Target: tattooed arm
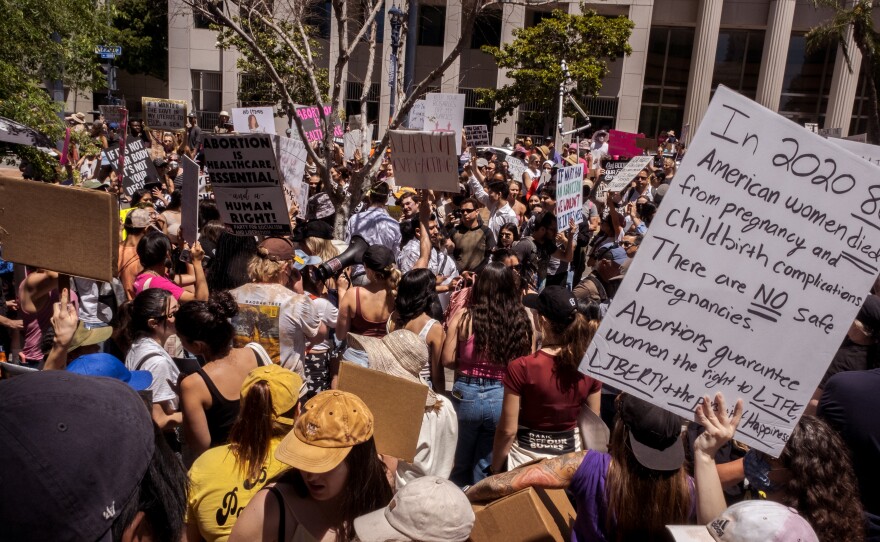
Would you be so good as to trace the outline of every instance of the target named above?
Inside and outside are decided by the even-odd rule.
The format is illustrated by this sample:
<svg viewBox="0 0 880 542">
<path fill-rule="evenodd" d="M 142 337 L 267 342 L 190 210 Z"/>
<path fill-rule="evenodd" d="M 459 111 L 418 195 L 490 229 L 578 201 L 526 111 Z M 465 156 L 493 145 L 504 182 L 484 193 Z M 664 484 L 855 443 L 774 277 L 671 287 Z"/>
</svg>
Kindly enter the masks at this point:
<svg viewBox="0 0 880 542">
<path fill-rule="evenodd" d="M 567 454 L 518 468 L 508 472 L 486 478 L 469 488 L 466 494 L 471 502 L 478 502 L 494 500 L 528 487 L 536 487 L 550 489 L 562 489 L 567 488 L 587 452 L 582 451 Z"/>
</svg>

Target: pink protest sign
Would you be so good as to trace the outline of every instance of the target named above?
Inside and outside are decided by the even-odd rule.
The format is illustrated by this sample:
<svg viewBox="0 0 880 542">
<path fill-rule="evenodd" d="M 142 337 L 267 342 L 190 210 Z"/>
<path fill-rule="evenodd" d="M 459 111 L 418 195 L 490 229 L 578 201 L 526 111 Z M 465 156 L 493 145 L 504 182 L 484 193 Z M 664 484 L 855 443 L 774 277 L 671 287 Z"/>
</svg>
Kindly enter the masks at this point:
<svg viewBox="0 0 880 542">
<path fill-rule="evenodd" d="M 638 134 L 620 131 L 612 129 L 608 131 L 609 135 L 608 141 L 609 147 L 608 153 L 613 156 L 617 155 L 629 157 L 641 156 L 644 152 L 637 144 L 637 138 L 645 138 L 644 134 L 640 133 Z"/>
<path fill-rule="evenodd" d="M 301 119 L 303 129 L 308 143 L 323 140 L 323 131 L 321 127 L 321 120 L 319 110 L 317 106 L 302 106 L 296 108 L 296 114 Z M 334 133 L 334 138 L 343 138 L 343 132 L 342 124 L 336 117 L 331 106 L 324 105 L 324 113 L 327 119 L 327 122 L 333 125 Z"/>
</svg>

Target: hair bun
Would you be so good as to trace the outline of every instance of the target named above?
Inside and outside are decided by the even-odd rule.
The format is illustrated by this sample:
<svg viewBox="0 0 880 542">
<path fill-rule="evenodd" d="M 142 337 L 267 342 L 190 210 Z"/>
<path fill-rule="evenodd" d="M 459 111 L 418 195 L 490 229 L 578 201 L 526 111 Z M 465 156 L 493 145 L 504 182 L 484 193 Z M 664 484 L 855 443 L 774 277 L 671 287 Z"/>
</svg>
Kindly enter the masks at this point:
<svg viewBox="0 0 880 542">
<path fill-rule="evenodd" d="M 232 295 L 227 291 L 219 291 L 211 293 L 208 302 L 208 308 L 210 312 L 226 319 L 232 318 L 239 312 L 238 305 Z"/>
</svg>

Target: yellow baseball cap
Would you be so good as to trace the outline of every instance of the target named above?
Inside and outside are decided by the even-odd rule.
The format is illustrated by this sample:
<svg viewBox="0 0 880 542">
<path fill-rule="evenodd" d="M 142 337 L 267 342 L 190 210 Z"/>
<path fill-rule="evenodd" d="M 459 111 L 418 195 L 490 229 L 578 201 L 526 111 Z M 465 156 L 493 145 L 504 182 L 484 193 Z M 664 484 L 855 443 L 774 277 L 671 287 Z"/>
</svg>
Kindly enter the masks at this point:
<svg viewBox="0 0 880 542">
<path fill-rule="evenodd" d="M 241 397 L 244 398 L 248 392 L 257 382 L 266 381 L 270 390 L 275 420 L 288 425 L 294 425 L 294 419 L 281 416 L 291 410 L 297 403 L 304 386 L 302 378 L 296 373 L 278 365 L 268 365 L 255 368 L 247 375 L 241 389 Z"/>
<path fill-rule="evenodd" d="M 366 442 L 373 436 L 374 420 L 372 413 L 360 398 L 353 394 L 337 390 L 327 390 L 316 395 L 304 405 L 303 412 L 296 421 L 293 430 L 282 441 L 275 451 L 275 458 L 284 463 L 305 472 L 320 474 L 331 471 L 341 463 L 355 445 Z"/>
</svg>

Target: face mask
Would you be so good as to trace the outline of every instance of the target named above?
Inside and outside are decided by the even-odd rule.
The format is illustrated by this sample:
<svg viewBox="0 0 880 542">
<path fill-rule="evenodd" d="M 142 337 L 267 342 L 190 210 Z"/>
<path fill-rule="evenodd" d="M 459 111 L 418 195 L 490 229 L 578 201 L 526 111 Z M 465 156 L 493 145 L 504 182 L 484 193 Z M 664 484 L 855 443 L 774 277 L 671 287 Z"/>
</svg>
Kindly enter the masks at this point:
<svg viewBox="0 0 880 542">
<path fill-rule="evenodd" d="M 767 461 L 754 450 L 749 450 L 744 457 L 744 465 L 745 477 L 751 486 L 757 490 L 765 492 L 765 493 L 778 491 L 780 487 L 772 482 L 769 477 L 771 466 Z"/>
</svg>

